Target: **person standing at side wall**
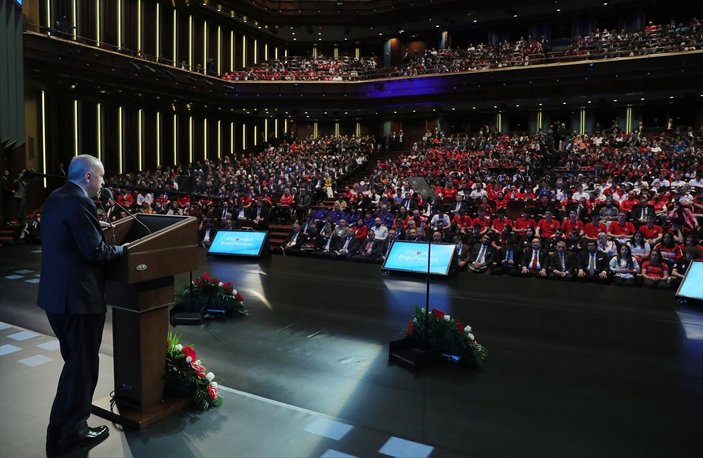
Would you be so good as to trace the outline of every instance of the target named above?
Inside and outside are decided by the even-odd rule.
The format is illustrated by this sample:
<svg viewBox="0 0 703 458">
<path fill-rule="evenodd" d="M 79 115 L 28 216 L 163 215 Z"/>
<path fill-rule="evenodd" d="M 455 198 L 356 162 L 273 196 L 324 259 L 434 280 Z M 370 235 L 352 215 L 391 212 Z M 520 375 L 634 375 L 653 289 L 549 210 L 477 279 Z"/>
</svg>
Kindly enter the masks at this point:
<svg viewBox="0 0 703 458">
<path fill-rule="evenodd" d="M 97 384 L 99 363 L 98 356 L 106 314 L 103 263 L 122 255 L 126 246 L 110 246 L 103 240 L 95 204 L 91 198 L 99 193 L 104 182 L 104 167 L 98 159 L 89 155 L 78 155 L 69 164 L 67 181 L 62 187 L 52 192 L 43 205 L 41 233 L 42 247 L 41 278 L 38 295 L 38 306 L 45 310 L 49 322 L 59 342 L 64 365 L 51 411 L 47 433 L 47 452 L 62 452 L 80 447 L 96 445 L 109 435 L 108 426 L 88 427 L 87 422 L 91 409 L 92 397 Z"/>
</svg>

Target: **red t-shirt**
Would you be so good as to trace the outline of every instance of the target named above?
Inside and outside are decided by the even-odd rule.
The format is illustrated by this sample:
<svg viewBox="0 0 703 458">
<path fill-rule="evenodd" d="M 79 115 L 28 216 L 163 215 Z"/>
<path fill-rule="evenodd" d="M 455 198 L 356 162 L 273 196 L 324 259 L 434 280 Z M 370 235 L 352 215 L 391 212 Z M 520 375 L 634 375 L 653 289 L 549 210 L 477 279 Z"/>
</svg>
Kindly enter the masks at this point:
<svg viewBox="0 0 703 458">
<path fill-rule="evenodd" d="M 627 221 L 622 225 L 617 221 L 612 221 L 609 227 L 609 232 L 616 236 L 632 236 L 636 231 L 634 226 L 631 222 Z"/>
<path fill-rule="evenodd" d="M 664 278 L 664 272 L 668 272 L 668 267 L 666 263 L 662 262 L 658 264 L 652 264 L 651 261 L 645 261 L 642 266 L 642 271 L 646 270 L 647 276 L 658 278 Z"/>
<path fill-rule="evenodd" d="M 546 219 L 542 219 L 536 224 L 539 229 L 539 237 L 552 237 L 555 233 L 557 229 L 561 229 L 561 224 L 557 220 L 553 219 L 550 222 Z"/>
<path fill-rule="evenodd" d="M 639 231 L 643 233 L 645 239 L 653 239 L 658 237 L 663 234 L 663 228 L 660 226 L 655 224 L 650 229 L 646 224 L 639 227 Z"/>
<path fill-rule="evenodd" d="M 592 239 L 596 239 L 599 232 L 607 232 L 606 224 L 600 222 L 597 227 L 592 224 L 594 223 L 590 222 L 584 225 L 584 232 L 586 237 Z"/>
<path fill-rule="evenodd" d="M 516 219 L 513 225 L 513 228 L 517 231 L 523 231 L 530 227 L 534 229 L 536 227 L 536 223 L 534 219 L 532 218 L 528 218 L 526 219 L 521 217 L 517 219 Z"/>
<path fill-rule="evenodd" d="M 563 221 L 562 225 L 562 229 L 566 235 L 573 231 L 573 229 L 578 229 L 579 233 L 584 231 L 584 223 L 580 220 L 577 219 L 575 223 L 572 223 L 568 218 Z"/>
</svg>

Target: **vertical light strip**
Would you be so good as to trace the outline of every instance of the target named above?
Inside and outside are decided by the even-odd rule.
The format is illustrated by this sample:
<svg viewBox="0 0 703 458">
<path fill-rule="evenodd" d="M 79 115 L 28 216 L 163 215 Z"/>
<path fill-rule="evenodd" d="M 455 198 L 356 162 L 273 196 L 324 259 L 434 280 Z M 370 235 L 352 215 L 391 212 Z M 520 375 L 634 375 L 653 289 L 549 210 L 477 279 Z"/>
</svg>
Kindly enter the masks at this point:
<svg viewBox="0 0 703 458">
<path fill-rule="evenodd" d="M 230 154 L 234 154 L 235 150 L 235 132 L 234 123 L 232 120 L 230 123 Z"/>
<path fill-rule="evenodd" d="M 340 133 L 340 127 L 339 122 L 335 122 L 334 125 L 334 135 L 335 137 L 339 137 Z"/>
<path fill-rule="evenodd" d="M 74 98 L 73 105 L 73 125 L 74 147 L 74 156 L 77 156 L 79 153 L 79 137 L 78 114 L 78 100 Z"/>
<path fill-rule="evenodd" d="M 173 14 L 173 18 L 172 20 L 173 24 L 172 48 L 173 54 L 172 52 L 173 60 L 173 66 L 176 67 L 178 66 L 177 39 L 177 11 L 174 7 Z"/>
<path fill-rule="evenodd" d="M 203 155 L 204 159 L 208 159 L 209 156 L 208 151 L 208 123 L 207 118 L 204 118 L 203 123 L 203 147 L 204 151 Z"/>
<path fill-rule="evenodd" d="M 121 0 L 117 0 L 117 45 L 118 49 L 122 49 L 122 4 Z"/>
<path fill-rule="evenodd" d="M 284 122 L 284 133 L 288 133 L 288 119 L 285 119 Z"/>
<path fill-rule="evenodd" d="M 579 135 L 584 135 L 586 130 L 586 112 L 585 108 L 580 109 L 579 131 Z"/>
<path fill-rule="evenodd" d="M 51 0 L 46 0 L 46 15 L 47 21 L 46 25 L 47 31 L 47 35 L 51 35 L 50 29 L 51 31 L 53 28 L 51 12 Z M 45 181 L 45 187 L 46 185 L 46 178 Z"/>
<path fill-rule="evenodd" d="M 208 69 L 208 48 L 207 25 L 207 21 L 203 21 L 203 73 L 207 75 Z"/>
<path fill-rule="evenodd" d="M 102 0 L 96 0 L 96 15 L 95 19 L 96 27 L 96 42 L 97 46 L 100 46 L 101 44 L 102 39 L 101 35 L 101 8 L 100 8 Z"/>
<path fill-rule="evenodd" d="M 632 130 L 632 107 L 628 106 L 626 110 L 626 124 L 625 129 L 626 133 L 630 133 Z"/>
<path fill-rule="evenodd" d="M 234 71 L 235 67 L 235 56 L 234 58 L 235 53 L 235 49 L 234 30 L 230 31 L 230 72 Z"/>
<path fill-rule="evenodd" d="M 221 120 L 218 120 L 217 125 L 217 155 L 218 159 L 221 158 L 222 154 L 222 139 L 221 124 Z"/>
<path fill-rule="evenodd" d="M 46 143 L 46 117 L 45 96 L 45 92 L 43 89 L 41 92 L 41 131 L 42 135 L 41 139 L 42 157 L 42 172 L 47 173 Z M 46 188 L 47 186 L 47 180 L 46 176 L 43 180 L 43 187 Z"/>
<path fill-rule="evenodd" d="M 355 131 L 355 135 L 358 137 L 362 136 L 361 135 L 361 124 L 358 122 L 356 122 Z"/>
<path fill-rule="evenodd" d="M 217 55 L 216 64 L 217 74 L 220 75 L 222 74 L 221 63 L 222 59 L 221 48 L 221 26 L 218 25 L 217 30 Z"/>
<path fill-rule="evenodd" d="M 502 113 L 500 112 L 498 112 L 496 120 L 497 127 L 497 131 L 501 133 L 502 133 Z"/>
<path fill-rule="evenodd" d="M 246 35 L 242 35 L 242 68 L 246 70 L 247 60 L 246 39 Z"/>
<path fill-rule="evenodd" d="M 177 114 L 173 113 L 173 164 L 174 166 L 178 165 L 178 123 Z"/>
<path fill-rule="evenodd" d="M 356 47 L 358 48 L 355 48 L 355 57 L 356 59 L 360 59 L 360 48 Z"/>
<path fill-rule="evenodd" d="M 339 57 L 339 48 L 335 46 L 333 50 L 333 57 L 334 59 L 338 59 Z"/>
<path fill-rule="evenodd" d="M 76 0 L 72 0 L 72 22 L 73 26 L 72 31 L 72 35 L 73 41 L 77 39 L 78 30 L 77 15 L 77 9 Z"/>
<path fill-rule="evenodd" d="M 247 141 L 246 134 L 246 124 L 242 124 L 242 150 L 246 150 L 247 145 L 246 144 L 246 139 Z"/>
<path fill-rule="evenodd" d="M 313 125 L 313 138 L 317 139 L 318 137 L 318 122 L 314 122 Z"/>
<path fill-rule="evenodd" d="M 253 44 L 253 60 L 254 65 L 258 64 L 258 40 L 256 39 L 254 39 Z"/>
<path fill-rule="evenodd" d="M 138 171 L 142 172 L 143 168 L 143 139 L 142 135 L 143 125 L 143 109 L 139 109 L 138 112 L 138 150 L 137 148 L 138 154 Z"/>
<path fill-rule="evenodd" d="M 97 143 L 97 158 L 102 161 L 102 103 L 97 103 L 96 117 L 97 117 L 96 121 L 97 133 L 96 131 Z"/>
<path fill-rule="evenodd" d="M 138 52 L 142 53 L 142 7 L 141 0 L 137 0 L 137 36 L 138 42 L 137 44 Z"/>
<path fill-rule="evenodd" d="M 543 115 L 542 110 L 539 110 L 537 113 L 537 130 L 541 130 L 543 126 Z"/>
<path fill-rule="evenodd" d="M 274 49 L 274 59 L 278 60 L 279 58 L 279 49 L 280 48 L 276 47 Z"/>
<path fill-rule="evenodd" d="M 269 46 L 267 42 L 264 46 L 264 61 L 268 61 L 269 59 Z"/>
<path fill-rule="evenodd" d="M 188 51 L 189 61 L 188 59 L 189 70 L 193 71 L 193 29 L 193 20 L 192 15 L 189 15 L 189 20 L 188 43 L 188 47 L 189 47 Z"/>
<path fill-rule="evenodd" d="M 156 18 L 156 55 L 157 61 L 160 57 L 160 37 L 161 33 L 160 28 L 160 5 L 157 1 L 156 6 L 156 12 L 155 10 Z"/>
<path fill-rule="evenodd" d="M 278 118 L 275 118 L 274 121 L 274 137 L 277 138 L 279 137 L 279 122 Z"/>
<path fill-rule="evenodd" d="M 266 141 L 269 137 L 269 120 L 270 119 L 266 118 L 264 120 L 264 135 L 263 137 L 265 145 Z"/>
<path fill-rule="evenodd" d="M 193 117 L 189 115 L 189 163 L 193 163 Z"/>
<path fill-rule="evenodd" d="M 123 108 L 121 105 L 118 109 L 118 173 L 121 174 L 123 173 L 123 112 Z"/>
<path fill-rule="evenodd" d="M 258 145 L 258 138 L 259 140 L 258 131 L 258 126 L 255 124 L 254 123 L 253 130 L 253 142 L 254 146 Z"/>
<path fill-rule="evenodd" d="M 162 128 L 161 125 L 160 112 L 156 111 L 156 160 L 157 166 L 160 166 L 162 162 L 161 141 L 161 132 Z"/>
</svg>

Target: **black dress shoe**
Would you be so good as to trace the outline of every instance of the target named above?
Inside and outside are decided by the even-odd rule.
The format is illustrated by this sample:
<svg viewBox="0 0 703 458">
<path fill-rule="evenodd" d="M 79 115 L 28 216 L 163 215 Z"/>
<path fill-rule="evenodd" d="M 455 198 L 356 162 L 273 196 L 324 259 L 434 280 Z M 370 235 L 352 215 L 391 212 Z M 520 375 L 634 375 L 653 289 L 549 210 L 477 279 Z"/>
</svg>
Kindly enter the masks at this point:
<svg viewBox="0 0 703 458">
<path fill-rule="evenodd" d="M 65 452 L 86 446 L 87 447 L 91 447 L 96 445 L 106 439 L 109 434 L 109 428 L 105 425 L 101 425 L 96 427 L 88 427 L 84 434 L 69 440 L 54 442 L 47 442 L 47 452 L 53 452 L 58 453 Z"/>
</svg>

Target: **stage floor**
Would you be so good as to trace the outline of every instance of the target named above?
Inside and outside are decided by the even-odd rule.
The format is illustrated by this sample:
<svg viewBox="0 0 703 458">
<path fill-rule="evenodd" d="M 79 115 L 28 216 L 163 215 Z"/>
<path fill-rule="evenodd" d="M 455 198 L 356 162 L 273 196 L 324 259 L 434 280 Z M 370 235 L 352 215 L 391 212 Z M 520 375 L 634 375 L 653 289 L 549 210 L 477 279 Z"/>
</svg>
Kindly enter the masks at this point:
<svg viewBox="0 0 703 458">
<path fill-rule="evenodd" d="M 192 343 L 221 386 L 225 405 L 198 416 L 186 414 L 172 416 L 140 431 L 121 431 L 111 425 L 111 437 L 90 451 L 89 456 L 276 457 L 390 456 L 487 457 L 700 456 L 703 440 L 703 309 L 678 307 L 671 292 L 462 273 L 451 279 L 432 282 L 430 304 L 473 326 L 477 339 L 489 349 L 488 364 L 480 371 L 445 364 L 416 374 L 388 362 L 388 342 L 400 338 L 415 305 L 425 305 L 425 280 L 380 275 L 380 266 L 282 256 L 257 261 L 207 258 L 203 250 L 199 269 L 233 283 L 245 297 L 250 316 L 205 321 L 201 326 L 176 326 L 183 343 Z M 40 256 L 39 247 L 0 247 L 0 456 L 42 456 L 48 413 L 62 363 L 43 311 L 35 306 Z M 102 372 L 95 398 L 106 396 L 112 389 L 112 333 L 109 313 L 102 349 Z M 188 275 L 178 276 L 177 285 L 187 284 Z M 93 416 L 92 425 L 106 422 Z"/>
</svg>

